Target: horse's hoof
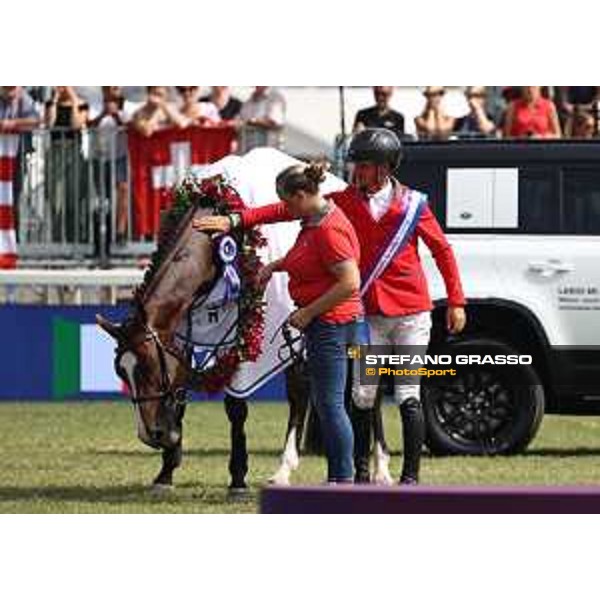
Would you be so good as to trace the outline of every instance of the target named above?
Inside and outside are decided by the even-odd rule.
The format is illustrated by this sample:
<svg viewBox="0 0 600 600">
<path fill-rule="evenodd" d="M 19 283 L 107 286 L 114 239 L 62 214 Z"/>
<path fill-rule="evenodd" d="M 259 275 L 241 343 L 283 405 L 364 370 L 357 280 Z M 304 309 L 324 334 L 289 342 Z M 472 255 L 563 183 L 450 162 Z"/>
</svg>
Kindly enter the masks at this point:
<svg viewBox="0 0 600 600">
<path fill-rule="evenodd" d="M 395 482 L 391 476 L 388 471 L 388 473 L 382 473 L 378 474 L 374 477 L 374 481 L 375 485 L 379 486 L 388 487 L 393 486 Z"/>
<path fill-rule="evenodd" d="M 291 483 L 289 474 L 281 473 L 277 473 L 268 480 L 268 484 L 274 486 L 287 487 L 291 486 Z"/>
<path fill-rule="evenodd" d="M 151 494 L 158 497 L 167 496 L 174 492 L 174 485 L 160 484 L 153 484 L 151 490 Z"/>
<path fill-rule="evenodd" d="M 228 490 L 228 501 L 233 503 L 240 502 L 245 502 L 249 499 L 250 495 L 250 490 L 246 487 L 234 488 L 236 487 L 230 487 Z"/>
</svg>

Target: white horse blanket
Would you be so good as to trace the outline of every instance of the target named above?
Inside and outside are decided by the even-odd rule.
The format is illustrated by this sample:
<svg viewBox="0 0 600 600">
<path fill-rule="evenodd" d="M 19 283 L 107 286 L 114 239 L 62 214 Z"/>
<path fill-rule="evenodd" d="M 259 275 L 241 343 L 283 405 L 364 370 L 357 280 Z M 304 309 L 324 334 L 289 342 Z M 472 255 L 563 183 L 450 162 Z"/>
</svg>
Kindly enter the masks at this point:
<svg viewBox="0 0 600 600">
<path fill-rule="evenodd" d="M 288 292 L 288 279 L 286 274 L 276 274 L 266 290 L 266 305 L 265 331 L 262 355 L 257 362 L 243 364 L 226 391 L 234 397 L 246 398 L 252 395 L 283 371 L 291 362 L 280 328 L 295 308 Z M 243 157 L 231 156 L 213 165 L 194 170 L 193 175 L 201 179 L 221 175 L 235 188 L 248 207 L 259 207 L 278 201 L 275 184 L 277 175 L 286 168 L 300 162 L 295 159 L 274 149 L 257 149 Z M 211 362 L 202 363 L 205 356 L 212 356 L 215 344 L 219 344 L 222 348 L 235 343 L 235 324 L 237 320 L 237 304 L 221 305 L 218 299 L 224 297 L 220 282 L 204 304 L 202 309 L 193 313 L 193 324 L 192 337 L 197 345 L 195 355 L 196 367 L 209 367 Z M 299 232 L 299 223 L 286 223 L 264 226 L 261 231 L 269 243 L 261 252 L 262 261 L 266 264 L 285 256 L 295 241 Z M 345 189 L 346 183 L 330 174 L 322 189 L 327 193 Z M 189 328 L 186 321 L 179 330 L 183 333 Z M 224 339 L 229 330 L 230 335 Z"/>
</svg>

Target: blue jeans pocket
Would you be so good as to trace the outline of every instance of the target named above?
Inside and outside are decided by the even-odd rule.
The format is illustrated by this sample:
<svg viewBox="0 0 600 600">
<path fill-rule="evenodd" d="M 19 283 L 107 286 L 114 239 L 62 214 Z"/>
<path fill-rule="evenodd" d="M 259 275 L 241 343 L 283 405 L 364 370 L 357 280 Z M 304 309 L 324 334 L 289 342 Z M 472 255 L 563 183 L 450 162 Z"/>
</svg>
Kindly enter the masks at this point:
<svg viewBox="0 0 600 600">
<path fill-rule="evenodd" d="M 369 345 L 371 340 L 371 336 L 369 323 L 365 319 L 361 318 L 354 322 L 351 332 L 351 337 L 349 341 L 350 345 L 360 346 Z"/>
</svg>

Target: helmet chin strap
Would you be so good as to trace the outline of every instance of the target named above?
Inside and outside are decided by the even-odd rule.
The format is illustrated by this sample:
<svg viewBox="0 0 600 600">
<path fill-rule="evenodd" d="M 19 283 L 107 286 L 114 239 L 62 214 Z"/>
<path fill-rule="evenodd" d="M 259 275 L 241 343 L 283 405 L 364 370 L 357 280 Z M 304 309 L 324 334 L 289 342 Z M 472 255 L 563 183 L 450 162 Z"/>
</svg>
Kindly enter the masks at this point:
<svg viewBox="0 0 600 600">
<path fill-rule="evenodd" d="M 356 182 L 355 183 L 362 193 L 366 195 L 371 196 L 375 195 L 387 185 L 391 178 L 389 171 L 386 167 L 382 166 L 378 166 L 377 171 L 377 179 L 370 184 L 360 184 Z"/>
</svg>

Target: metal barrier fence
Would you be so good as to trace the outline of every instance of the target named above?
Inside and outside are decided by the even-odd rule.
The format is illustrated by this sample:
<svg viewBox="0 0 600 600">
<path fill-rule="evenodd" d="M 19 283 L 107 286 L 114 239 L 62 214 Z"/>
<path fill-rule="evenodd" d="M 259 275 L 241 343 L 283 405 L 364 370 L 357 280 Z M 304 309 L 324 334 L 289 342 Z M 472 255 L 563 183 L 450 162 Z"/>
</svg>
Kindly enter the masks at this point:
<svg viewBox="0 0 600 600">
<path fill-rule="evenodd" d="M 18 162 L 13 184 L 19 258 L 22 264 L 52 263 L 59 266 L 71 264 L 109 266 L 132 263 L 141 257 L 149 255 L 155 247 L 152 239 L 136 239 L 134 228 L 134 199 L 126 128 L 109 130 L 95 129 L 76 131 L 64 129 L 38 130 L 22 134 Z M 241 127 L 233 151 L 244 153 L 255 147 L 269 145 L 282 148 L 282 138 L 278 132 L 266 132 L 254 127 Z"/>
</svg>

